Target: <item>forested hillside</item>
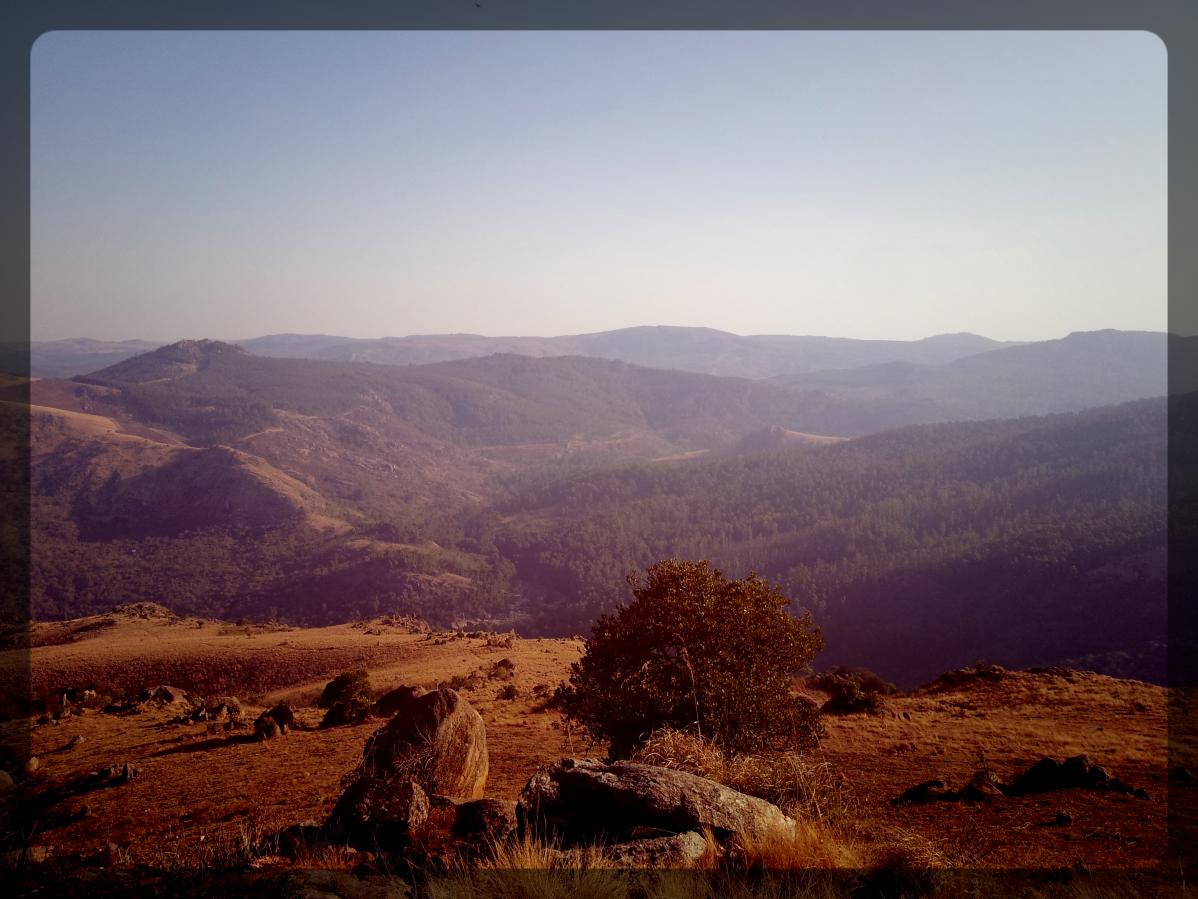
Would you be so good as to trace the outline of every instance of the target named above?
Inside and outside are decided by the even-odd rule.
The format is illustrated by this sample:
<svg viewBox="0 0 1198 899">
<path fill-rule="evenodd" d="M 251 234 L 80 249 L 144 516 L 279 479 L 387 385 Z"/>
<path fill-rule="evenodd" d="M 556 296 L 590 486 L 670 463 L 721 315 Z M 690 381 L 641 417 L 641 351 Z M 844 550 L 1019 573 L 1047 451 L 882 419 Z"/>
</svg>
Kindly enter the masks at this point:
<svg viewBox="0 0 1198 899">
<path fill-rule="evenodd" d="M 638 366 L 596 358 L 501 355 L 410 367 L 263 357 L 215 341 L 185 341 L 76 379 L 33 383 L 34 613 L 40 617 L 86 615 L 125 601 L 154 600 L 193 614 L 326 623 L 387 612 L 420 615 L 441 626 L 481 621 L 550 634 L 585 632 L 596 615 L 627 597 L 623 576 L 663 557 L 706 558 L 736 575 L 755 567 L 812 610 L 829 638 L 823 663 L 865 664 L 904 684 L 980 658 L 1016 665 L 1084 659 L 1086 665 L 1160 679 L 1165 607 L 1165 398 L 1044 417 L 887 427 L 929 409 L 888 399 Z M 1028 403 L 1041 402 L 1061 372 L 1092 364 L 1092 339 L 1082 353 L 1041 350 Z M 991 398 L 1010 388 L 990 361 Z M 1193 415 L 1194 396 L 1173 399 L 1175 416 Z M 982 383 L 963 379 L 945 409 Z M 973 357 L 1032 351 L 1037 344 Z"/>
<path fill-rule="evenodd" d="M 825 660 L 867 665 L 907 683 L 980 657 L 1010 664 L 1044 664 L 1163 638 L 1165 615 L 1165 401 L 1149 400 L 1112 408 L 1040 419 L 914 427 L 837 445 L 754 456 L 639 466 L 527 490 L 501 507 L 508 518 L 500 548 L 516 562 L 522 586 L 534 595 L 538 625 L 547 632 L 570 622 L 578 629 L 625 597 L 621 575 L 662 557 L 707 558 L 737 575 L 751 568 L 783 583 L 797 602 L 811 609 L 829 637 Z"/>
</svg>

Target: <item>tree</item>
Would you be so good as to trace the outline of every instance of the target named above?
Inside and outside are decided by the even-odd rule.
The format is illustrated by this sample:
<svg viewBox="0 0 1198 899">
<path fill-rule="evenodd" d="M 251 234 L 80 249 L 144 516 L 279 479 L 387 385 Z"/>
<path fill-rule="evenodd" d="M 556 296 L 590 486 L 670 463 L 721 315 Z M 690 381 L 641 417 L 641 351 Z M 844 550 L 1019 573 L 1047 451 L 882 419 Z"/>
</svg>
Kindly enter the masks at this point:
<svg viewBox="0 0 1198 899">
<path fill-rule="evenodd" d="M 820 727 L 815 709 L 792 692 L 792 674 L 806 669 L 823 644 L 822 634 L 806 612 L 794 616 L 779 588 L 752 573 L 741 580 L 730 580 L 706 562 L 666 560 L 649 567 L 644 575 L 629 575 L 634 601 L 597 620 L 580 661 L 572 664 L 569 683 L 560 685 L 555 698 L 566 716 L 598 739 L 610 740 L 612 757 L 625 756 L 653 730 L 665 726 L 681 729 L 690 727 L 732 752 L 757 751 L 783 738 L 796 747 L 814 744 Z"/>
</svg>

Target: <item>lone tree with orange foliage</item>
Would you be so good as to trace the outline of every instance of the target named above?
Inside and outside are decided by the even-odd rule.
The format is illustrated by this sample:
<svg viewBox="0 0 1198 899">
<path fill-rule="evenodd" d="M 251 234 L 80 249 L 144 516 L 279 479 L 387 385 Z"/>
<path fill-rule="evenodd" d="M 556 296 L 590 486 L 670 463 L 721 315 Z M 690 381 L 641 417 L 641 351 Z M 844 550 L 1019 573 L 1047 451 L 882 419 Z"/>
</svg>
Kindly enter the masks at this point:
<svg viewBox="0 0 1198 899">
<path fill-rule="evenodd" d="M 755 752 L 780 742 L 799 748 L 816 743 L 820 730 L 817 710 L 792 692 L 792 674 L 807 669 L 824 639 L 808 613 L 791 614 L 789 601 L 778 587 L 752 573 L 740 580 L 731 580 L 705 562 L 666 560 L 628 577 L 635 599 L 596 622 L 581 660 L 572 665 L 568 684 L 559 685 L 555 700 L 566 716 L 598 739 L 610 741 L 612 757 L 625 757 L 656 728 L 692 729 L 731 752 Z"/>
</svg>

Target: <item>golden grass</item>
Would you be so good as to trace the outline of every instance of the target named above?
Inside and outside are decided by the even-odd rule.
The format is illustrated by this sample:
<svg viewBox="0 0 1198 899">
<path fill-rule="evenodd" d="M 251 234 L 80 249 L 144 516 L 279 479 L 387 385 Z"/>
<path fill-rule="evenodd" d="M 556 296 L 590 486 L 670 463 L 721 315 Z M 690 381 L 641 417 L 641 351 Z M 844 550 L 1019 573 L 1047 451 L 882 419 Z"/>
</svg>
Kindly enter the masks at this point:
<svg viewBox="0 0 1198 899">
<path fill-rule="evenodd" d="M 818 822 L 798 820 L 792 827 L 775 830 L 760 836 L 741 835 L 733 840 L 723 864 L 726 869 L 750 872 L 843 868 L 859 869 L 865 866 L 861 851 L 830 828 Z"/>
<path fill-rule="evenodd" d="M 851 817 L 853 803 L 842 779 L 837 776 L 830 763 L 811 754 L 792 752 L 774 752 L 756 755 L 728 755 L 712 742 L 691 732 L 663 729 L 655 732 L 631 757 L 635 761 L 688 772 L 716 781 L 741 792 L 767 800 L 791 815 L 828 824 L 844 822 Z"/>
</svg>

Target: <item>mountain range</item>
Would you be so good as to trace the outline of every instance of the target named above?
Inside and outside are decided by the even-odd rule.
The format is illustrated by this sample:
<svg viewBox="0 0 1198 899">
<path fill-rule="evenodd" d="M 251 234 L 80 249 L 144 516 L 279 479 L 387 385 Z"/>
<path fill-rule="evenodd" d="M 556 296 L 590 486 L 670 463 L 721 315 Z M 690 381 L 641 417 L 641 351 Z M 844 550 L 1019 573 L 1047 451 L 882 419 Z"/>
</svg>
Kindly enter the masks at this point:
<svg viewBox="0 0 1198 899">
<path fill-rule="evenodd" d="M 814 346 L 748 362 L 709 351 L 735 335 L 686 329 L 634 329 L 620 334 L 620 352 L 684 358 L 713 367 L 757 364 L 770 378 L 719 375 L 583 355 L 488 354 L 419 365 L 271 356 L 219 341 L 184 341 L 114 362 L 70 380 L 46 378 L 0 391 L 9 410 L 29 392 L 33 405 L 34 612 L 42 618 L 85 614 L 125 601 L 154 600 L 193 614 L 281 618 L 300 623 L 341 621 L 386 611 L 420 615 L 440 625 L 482 622 L 540 633 L 577 633 L 623 598 L 623 574 L 667 555 L 706 557 L 735 574 L 753 568 L 779 581 L 826 628 L 829 660 L 870 666 L 902 683 L 982 657 L 1005 663 L 1051 664 L 1072 659 L 1161 679 L 1164 604 L 1165 356 L 1194 339 L 1136 332 L 1094 332 L 1012 347 L 958 334 L 900 346 L 923 357 L 877 360 L 898 350 L 850 340 L 821 359 L 855 352 L 862 365 L 778 372 L 781 363 L 816 365 Z M 337 339 L 295 339 L 293 351 L 334 353 Z M 1194 396 L 1176 396 L 1170 403 L 1190 415 Z"/>
<path fill-rule="evenodd" d="M 939 335 L 915 341 L 879 340 L 780 335 L 741 336 L 709 328 L 646 326 L 586 334 L 549 337 L 489 337 L 471 334 L 424 335 L 363 339 L 322 335 L 281 334 L 231 341 L 254 355 L 399 365 L 412 365 L 479 357 L 498 353 L 542 357 L 579 355 L 710 374 L 759 378 L 896 361 L 935 364 L 1011 344 L 968 333 Z M 156 348 L 157 344 L 137 340 L 108 342 L 89 339 L 35 341 L 28 350 L 34 377 L 69 377 L 90 372 Z M 0 347 L 0 369 L 22 371 L 23 361 L 16 346 Z"/>
</svg>

